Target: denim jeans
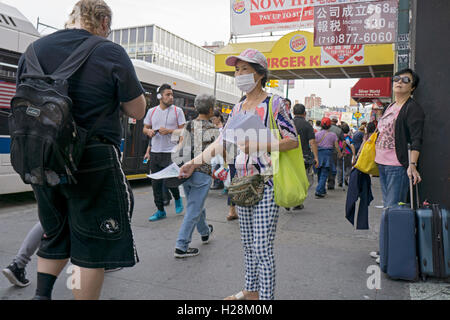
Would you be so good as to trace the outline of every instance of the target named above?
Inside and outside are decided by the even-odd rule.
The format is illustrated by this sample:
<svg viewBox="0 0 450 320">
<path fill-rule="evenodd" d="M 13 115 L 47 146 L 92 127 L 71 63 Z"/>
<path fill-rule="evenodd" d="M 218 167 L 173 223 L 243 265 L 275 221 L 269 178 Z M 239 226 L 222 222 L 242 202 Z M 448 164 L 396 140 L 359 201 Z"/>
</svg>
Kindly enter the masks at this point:
<svg viewBox="0 0 450 320">
<path fill-rule="evenodd" d="M 316 194 L 324 195 L 326 192 L 326 184 L 330 170 L 330 168 L 328 167 L 321 167 L 317 169 L 318 179 L 318 184 L 316 190 Z"/>
<path fill-rule="evenodd" d="M 381 186 L 384 208 L 396 206 L 400 202 L 406 202 L 407 198 L 409 179 L 407 174 L 407 170 L 402 166 L 391 166 L 378 164 L 380 175 L 380 182 Z"/>
<path fill-rule="evenodd" d="M 185 251 L 188 249 L 191 241 L 193 232 L 196 226 L 201 236 L 205 236 L 209 234 L 209 228 L 206 222 L 206 211 L 204 208 L 204 204 L 210 188 L 212 178 L 207 174 L 199 172 L 194 172 L 193 174 L 183 185 L 187 201 L 186 211 L 183 222 L 181 226 L 176 244 L 176 248 Z"/>
</svg>

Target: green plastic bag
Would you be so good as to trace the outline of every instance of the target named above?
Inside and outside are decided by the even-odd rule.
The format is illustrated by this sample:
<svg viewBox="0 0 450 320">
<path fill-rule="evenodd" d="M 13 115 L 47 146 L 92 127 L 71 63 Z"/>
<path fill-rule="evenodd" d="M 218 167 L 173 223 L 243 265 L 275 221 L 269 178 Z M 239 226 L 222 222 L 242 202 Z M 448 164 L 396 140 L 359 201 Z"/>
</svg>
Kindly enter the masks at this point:
<svg viewBox="0 0 450 320">
<path fill-rule="evenodd" d="M 274 195 L 276 204 L 282 207 L 288 208 L 298 206 L 302 204 L 307 196 L 309 184 L 305 168 L 303 155 L 300 137 L 298 136 L 299 144 L 298 148 L 283 152 L 275 151 L 271 152 L 271 158 L 273 169 Z M 272 109 L 273 101 L 273 97 L 272 97 L 269 104 L 270 120 L 270 126 L 273 133 L 281 140 L 282 138 L 275 121 Z"/>
</svg>

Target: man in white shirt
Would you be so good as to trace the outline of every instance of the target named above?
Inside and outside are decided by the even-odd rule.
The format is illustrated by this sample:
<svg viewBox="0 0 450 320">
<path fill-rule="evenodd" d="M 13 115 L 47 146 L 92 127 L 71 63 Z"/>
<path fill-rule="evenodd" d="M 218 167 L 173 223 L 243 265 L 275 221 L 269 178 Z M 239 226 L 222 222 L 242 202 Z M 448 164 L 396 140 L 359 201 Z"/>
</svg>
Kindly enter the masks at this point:
<svg viewBox="0 0 450 320">
<path fill-rule="evenodd" d="M 172 151 L 179 141 L 172 141 L 172 134 L 175 130 L 183 128 L 186 122 L 183 110 L 173 105 L 174 98 L 171 86 L 167 84 L 163 84 L 157 91 L 157 97 L 160 101 L 160 105 L 150 109 L 149 110 L 144 120 L 144 127 L 143 132 L 151 138 L 150 169 L 152 173 L 159 172 L 173 163 L 171 158 Z M 158 211 L 149 218 L 149 221 L 156 221 L 166 217 L 166 213 L 164 209 L 163 188 L 163 180 L 153 180 L 152 183 L 155 205 L 157 206 Z M 175 200 L 175 208 L 177 214 L 181 213 L 184 209 L 178 188 L 169 188 Z"/>
</svg>

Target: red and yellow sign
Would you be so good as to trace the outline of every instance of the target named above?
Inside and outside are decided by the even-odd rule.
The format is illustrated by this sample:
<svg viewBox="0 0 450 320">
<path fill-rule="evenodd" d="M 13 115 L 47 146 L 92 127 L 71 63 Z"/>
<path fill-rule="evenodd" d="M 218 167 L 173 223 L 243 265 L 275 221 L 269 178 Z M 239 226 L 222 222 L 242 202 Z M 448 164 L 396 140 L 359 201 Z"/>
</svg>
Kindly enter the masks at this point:
<svg viewBox="0 0 450 320">
<path fill-rule="evenodd" d="M 227 73 L 229 74 L 234 71 L 234 67 L 230 67 L 225 64 L 226 58 L 231 55 L 238 55 L 246 49 L 251 48 L 257 49 L 267 57 L 270 71 L 283 70 L 310 69 L 333 68 L 348 68 L 354 66 L 394 65 L 394 47 L 390 44 L 377 45 L 322 47 L 315 47 L 313 33 L 302 31 L 296 31 L 283 36 L 280 40 L 272 42 L 261 42 L 230 44 L 217 52 L 215 59 L 216 65 L 216 72 Z"/>
</svg>

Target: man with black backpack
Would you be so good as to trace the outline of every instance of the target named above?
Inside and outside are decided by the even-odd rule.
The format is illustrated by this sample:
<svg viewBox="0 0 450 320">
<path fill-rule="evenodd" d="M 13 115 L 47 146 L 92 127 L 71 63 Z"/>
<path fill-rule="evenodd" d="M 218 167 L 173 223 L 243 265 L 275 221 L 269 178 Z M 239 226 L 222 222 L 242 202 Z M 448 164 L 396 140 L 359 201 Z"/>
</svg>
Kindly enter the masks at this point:
<svg viewBox="0 0 450 320">
<path fill-rule="evenodd" d="M 133 194 L 121 167 L 120 153 L 121 135 L 120 111 L 133 118 L 142 119 L 145 114 L 145 102 L 144 93 L 128 55 L 122 47 L 106 39 L 110 32 L 112 11 L 103 0 L 82 0 L 75 5 L 65 29 L 39 39 L 30 46 L 19 62 L 17 78 L 17 93 L 12 102 L 10 125 L 12 139 L 11 162 L 26 184 L 31 182 L 38 204 L 39 218 L 45 233 L 38 252 L 37 290 L 34 300 L 50 300 L 54 283 L 69 259 L 77 267 L 75 272 L 80 280 L 80 286 L 72 290 L 76 299 L 99 299 L 101 291 L 105 268 L 130 267 L 137 263 L 138 259 L 130 224 L 133 207 Z M 31 154 L 26 148 L 33 148 Z"/>
</svg>

